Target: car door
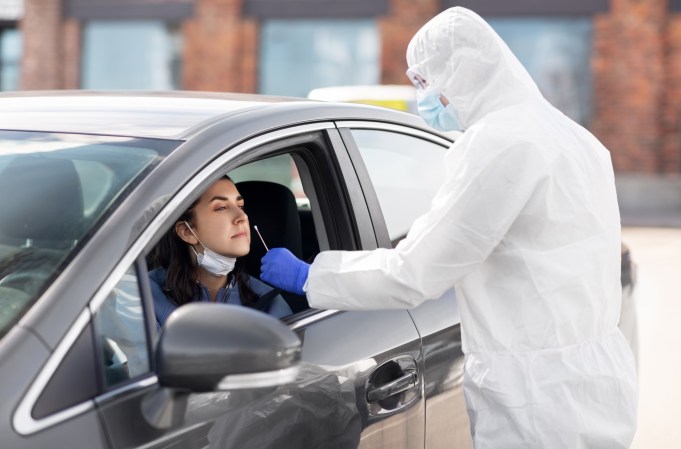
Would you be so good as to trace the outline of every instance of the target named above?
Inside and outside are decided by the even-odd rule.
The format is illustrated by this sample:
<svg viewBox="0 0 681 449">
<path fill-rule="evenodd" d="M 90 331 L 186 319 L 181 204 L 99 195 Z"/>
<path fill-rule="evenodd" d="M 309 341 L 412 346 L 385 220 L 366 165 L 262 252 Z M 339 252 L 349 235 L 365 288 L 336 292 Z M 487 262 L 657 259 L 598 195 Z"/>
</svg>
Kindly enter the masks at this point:
<svg viewBox="0 0 681 449">
<path fill-rule="evenodd" d="M 145 351 L 153 352 L 155 333 L 150 327 L 150 298 L 146 274 L 145 257 L 159 237 L 181 211 L 170 209 L 186 207 L 198 194 L 198 189 L 227 172 L 238 181 L 253 180 L 247 173 L 272 174 L 264 179 L 290 176 L 292 165 L 278 167 L 270 162 L 275 158 L 288 158 L 297 172 L 297 179 L 286 181 L 294 191 L 299 182 L 307 198 L 301 198 L 301 213 L 310 212 L 313 228 L 306 228 L 317 246 L 315 251 L 331 249 L 373 249 L 378 245 L 367 205 L 345 145 L 333 123 L 315 123 L 276 131 L 239 144 L 208 164 L 167 203 L 133 247 L 137 252 L 131 253 L 117 270 L 118 278 L 108 281 L 110 292 L 103 292 L 93 304 L 99 341 L 112 340 L 117 345 L 102 344 L 102 377 L 113 382 L 96 401 L 112 448 L 133 447 L 244 447 L 423 448 L 425 418 L 423 356 L 420 336 L 409 313 L 403 310 L 364 312 L 321 311 L 305 307 L 283 321 L 299 335 L 302 345 L 300 373 L 295 382 L 281 388 L 252 391 L 191 394 L 182 422 L 165 428 L 154 427 L 143 413 L 151 391 L 160 387 L 154 373 L 154 357 L 144 366 Z M 138 364 L 137 378 L 115 367 L 123 357 L 131 360 L 125 345 L 136 347 L 141 353 L 132 353 Z M 130 321 L 125 325 L 106 325 L 106 320 L 118 319 L 121 313 Z M 137 296 L 137 306 L 131 306 L 128 300 Z M 135 324 L 136 330 L 131 332 L 129 324 Z"/>
<path fill-rule="evenodd" d="M 339 418 L 327 420 L 337 422 L 324 433 L 342 435 L 351 443 L 353 433 L 360 447 L 422 447 L 424 418 L 421 377 L 421 346 L 420 337 L 409 314 L 402 310 L 366 312 L 320 311 L 310 309 L 286 320 L 299 334 L 303 343 L 303 363 L 315 370 L 335 375 L 354 390 L 354 425 L 338 429 Z M 375 249 L 377 244 L 368 209 L 346 149 L 337 131 L 330 128 L 323 133 L 312 133 L 305 137 L 298 135 L 271 147 L 268 153 L 290 158 L 290 162 L 282 167 L 278 173 L 294 173 L 290 182 L 301 206 L 299 210 L 304 238 L 310 231 L 303 221 L 309 212 L 319 249 Z M 260 156 L 259 160 L 229 173 L 237 181 L 278 179 L 277 170 L 267 175 L 268 158 Z M 315 423 L 323 428 L 325 421 Z"/>
<path fill-rule="evenodd" d="M 393 247 L 406 235 L 414 220 L 429 209 L 431 201 L 444 178 L 444 167 L 442 160 L 450 142 L 437 136 L 403 126 L 365 122 L 346 122 L 337 124 L 361 181 L 362 189 L 371 207 L 372 220 L 381 246 L 388 248 Z M 460 317 L 454 289 L 448 291 L 438 300 L 428 301 L 409 311 L 422 338 L 424 358 L 424 391 L 426 402 L 426 448 L 468 448 L 472 446 L 462 387 L 464 358 L 462 351 Z"/>
</svg>

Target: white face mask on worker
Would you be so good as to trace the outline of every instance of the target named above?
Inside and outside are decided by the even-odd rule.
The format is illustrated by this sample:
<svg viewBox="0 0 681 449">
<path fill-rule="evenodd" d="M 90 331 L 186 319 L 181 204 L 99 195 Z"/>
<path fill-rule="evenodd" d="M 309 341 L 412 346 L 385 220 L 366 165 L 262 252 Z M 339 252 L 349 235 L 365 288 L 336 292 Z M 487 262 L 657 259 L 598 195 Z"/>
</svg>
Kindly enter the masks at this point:
<svg viewBox="0 0 681 449">
<path fill-rule="evenodd" d="M 221 255 L 209 249 L 201 242 L 187 222 L 183 222 L 197 239 L 204 249 L 203 254 L 197 253 L 192 246 L 190 246 L 196 255 L 197 260 L 197 264 L 203 268 L 209 273 L 214 276 L 219 277 L 225 276 L 232 272 L 236 262 L 236 258 L 229 257 Z"/>
</svg>

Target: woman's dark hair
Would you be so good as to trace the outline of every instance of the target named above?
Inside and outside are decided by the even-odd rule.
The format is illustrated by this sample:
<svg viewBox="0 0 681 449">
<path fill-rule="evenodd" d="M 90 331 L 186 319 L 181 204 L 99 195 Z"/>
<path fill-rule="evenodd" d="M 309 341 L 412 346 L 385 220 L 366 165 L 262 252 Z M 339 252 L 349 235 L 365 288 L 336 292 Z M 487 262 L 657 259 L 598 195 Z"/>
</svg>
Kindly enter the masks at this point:
<svg viewBox="0 0 681 449">
<path fill-rule="evenodd" d="M 192 302 L 197 288 L 197 280 L 195 276 L 196 267 L 189 256 L 187 244 L 177 235 L 174 224 L 165 234 L 156 246 L 152 255 L 152 266 L 166 269 L 166 275 L 163 290 L 171 301 L 177 306 Z M 245 263 L 243 258 L 238 258 L 234 269 L 228 276 L 228 285 L 234 280 L 238 288 L 242 304 L 249 307 L 254 307 L 259 297 L 250 287 L 249 277 L 245 270 Z M 194 223 L 194 210 L 199 200 L 198 198 L 178 219 L 176 223 L 188 222 L 192 227 Z M 233 182 L 226 174 L 222 179 Z"/>
</svg>

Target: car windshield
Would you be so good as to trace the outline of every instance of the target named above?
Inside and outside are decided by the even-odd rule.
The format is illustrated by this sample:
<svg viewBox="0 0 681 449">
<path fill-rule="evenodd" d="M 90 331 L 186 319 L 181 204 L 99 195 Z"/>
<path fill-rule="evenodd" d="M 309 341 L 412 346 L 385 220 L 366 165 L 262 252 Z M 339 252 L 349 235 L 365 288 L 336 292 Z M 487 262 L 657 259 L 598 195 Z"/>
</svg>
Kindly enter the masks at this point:
<svg viewBox="0 0 681 449">
<path fill-rule="evenodd" d="M 4 334 L 58 274 L 95 231 L 100 221 L 111 212 L 125 195 L 153 165 L 157 164 L 173 148 L 179 145 L 177 141 L 89 135 L 8 131 L 0 131 L 0 250 L 0 335 Z"/>
</svg>

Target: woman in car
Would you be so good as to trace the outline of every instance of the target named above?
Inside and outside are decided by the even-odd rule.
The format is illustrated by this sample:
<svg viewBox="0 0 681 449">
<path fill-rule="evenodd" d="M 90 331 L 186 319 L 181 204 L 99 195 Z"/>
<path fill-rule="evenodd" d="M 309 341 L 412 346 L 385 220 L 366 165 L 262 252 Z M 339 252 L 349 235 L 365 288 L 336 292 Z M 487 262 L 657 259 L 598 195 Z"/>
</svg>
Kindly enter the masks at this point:
<svg viewBox="0 0 681 449">
<path fill-rule="evenodd" d="M 168 317 L 177 307 L 190 302 L 217 302 L 240 305 L 260 309 L 278 318 L 291 314 L 291 310 L 285 300 L 268 286 L 246 273 L 241 258 L 249 253 L 251 236 L 248 217 L 244 211 L 244 201 L 233 182 L 227 175 L 213 184 L 182 214 L 157 245 L 153 257 L 153 263 L 156 268 L 149 273 L 157 323 L 162 327 Z"/>
</svg>

